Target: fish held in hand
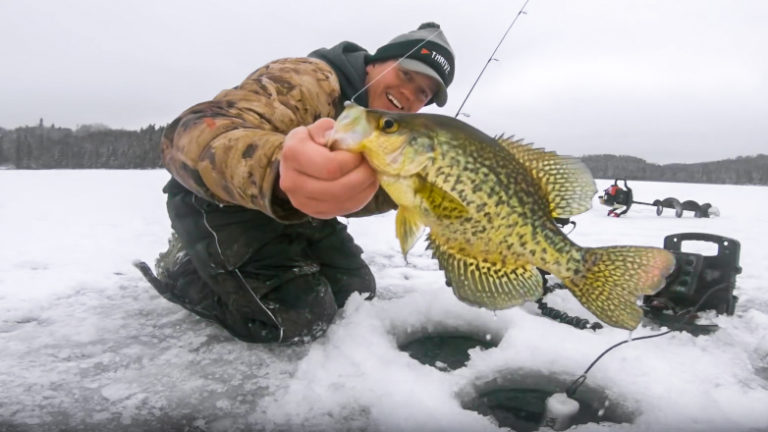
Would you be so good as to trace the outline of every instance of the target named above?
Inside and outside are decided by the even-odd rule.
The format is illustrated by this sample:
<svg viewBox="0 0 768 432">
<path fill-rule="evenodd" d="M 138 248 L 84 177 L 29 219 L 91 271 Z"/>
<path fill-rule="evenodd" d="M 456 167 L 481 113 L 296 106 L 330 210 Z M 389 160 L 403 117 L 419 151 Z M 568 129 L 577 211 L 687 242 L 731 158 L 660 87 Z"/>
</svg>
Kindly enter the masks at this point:
<svg viewBox="0 0 768 432">
<path fill-rule="evenodd" d="M 600 320 L 611 326 L 627 329 L 636 329 L 643 315 L 636 301 L 639 296 L 653 294 L 664 286 L 666 276 L 675 268 L 674 254 L 663 249 L 651 247 L 619 246 L 584 248 L 571 241 L 554 222 L 553 217 L 570 217 L 588 210 L 596 190 L 590 171 L 580 160 L 545 151 L 511 138 L 493 138 L 459 120 L 441 115 L 400 113 L 371 110 L 350 103 L 337 120 L 330 139 L 331 148 L 362 153 L 377 173 L 381 185 L 397 204 L 396 231 L 404 257 L 420 236 L 425 227 L 429 227 L 428 243 L 456 296 L 463 302 L 493 310 L 509 308 L 542 297 L 543 283 L 539 267 L 558 277 L 576 298 Z"/>
</svg>

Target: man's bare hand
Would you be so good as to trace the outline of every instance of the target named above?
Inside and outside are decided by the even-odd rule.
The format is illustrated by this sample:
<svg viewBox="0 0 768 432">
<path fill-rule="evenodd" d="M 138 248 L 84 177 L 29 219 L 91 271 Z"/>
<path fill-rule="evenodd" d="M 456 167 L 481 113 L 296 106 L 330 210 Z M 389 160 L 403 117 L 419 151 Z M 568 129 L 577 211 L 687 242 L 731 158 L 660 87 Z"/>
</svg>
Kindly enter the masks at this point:
<svg viewBox="0 0 768 432">
<path fill-rule="evenodd" d="M 360 209 L 373 197 L 379 186 L 375 172 L 361 154 L 344 151 L 331 151 L 327 146 L 327 135 L 332 129 L 335 122 L 329 118 L 323 118 L 306 127 L 298 127 L 289 132 L 286 136 L 281 154 L 279 186 L 289 199 L 294 207 L 310 216 L 321 219 L 328 219 L 353 212 Z"/>
</svg>

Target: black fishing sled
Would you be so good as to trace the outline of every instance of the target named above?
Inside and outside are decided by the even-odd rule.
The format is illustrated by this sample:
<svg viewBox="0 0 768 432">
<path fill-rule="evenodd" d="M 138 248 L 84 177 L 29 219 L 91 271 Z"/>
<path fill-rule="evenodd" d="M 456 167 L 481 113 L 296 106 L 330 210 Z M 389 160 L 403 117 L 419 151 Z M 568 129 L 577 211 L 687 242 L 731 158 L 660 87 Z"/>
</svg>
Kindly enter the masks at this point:
<svg viewBox="0 0 768 432">
<path fill-rule="evenodd" d="M 664 240 L 664 248 L 672 252 L 676 259 L 676 268 L 668 278 L 664 287 L 654 295 L 644 297 L 643 302 L 644 316 L 649 320 L 675 330 L 686 331 L 696 335 L 710 333 L 718 327 L 713 324 L 701 324 L 696 322 L 700 312 L 713 311 L 717 314 L 733 315 L 738 297 L 734 295 L 736 277 L 742 270 L 739 264 L 740 244 L 737 240 L 712 234 L 700 233 L 682 233 L 669 235 Z M 684 242 L 694 242 L 714 243 L 717 247 L 717 253 L 711 256 L 681 251 Z"/>
<path fill-rule="evenodd" d="M 607 214 L 608 216 L 619 217 L 627 213 L 633 204 L 647 205 L 656 207 L 656 214 L 661 216 L 665 208 L 674 210 L 676 218 L 683 217 L 685 211 L 693 212 L 693 216 L 697 218 L 708 218 L 712 216 L 719 216 L 719 209 L 711 204 L 707 203 L 700 204 L 693 200 L 689 200 L 681 201 L 673 197 L 668 197 L 662 200 L 657 199 L 650 203 L 638 201 L 634 201 L 632 189 L 627 185 L 627 179 L 614 179 L 614 184 L 605 189 L 599 199 L 600 203 L 610 208 Z M 624 188 L 620 187 L 618 183 L 623 180 Z"/>
</svg>

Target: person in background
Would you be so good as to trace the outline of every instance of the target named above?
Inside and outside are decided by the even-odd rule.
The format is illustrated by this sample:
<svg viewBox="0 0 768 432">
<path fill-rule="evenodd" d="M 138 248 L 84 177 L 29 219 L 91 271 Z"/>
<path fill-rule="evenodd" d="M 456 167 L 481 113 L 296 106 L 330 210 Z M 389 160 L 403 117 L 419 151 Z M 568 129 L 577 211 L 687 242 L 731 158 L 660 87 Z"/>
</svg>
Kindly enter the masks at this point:
<svg viewBox="0 0 768 432">
<path fill-rule="evenodd" d="M 173 176 L 163 189 L 173 230 L 168 249 L 156 260 L 157 277 L 145 262 L 135 264 L 161 296 L 217 324 L 242 341 L 257 343 L 311 340 L 323 334 L 337 312 L 354 292 L 371 299 L 377 290 L 373 274 L 361 257 L 362 252 L 337 216 L 356 217 L 384 213 L 397 207 L 378 183 L 375 172 L 360 154 L 327 149 L 326 136 L 348 99 L 367 108 L 413 113 L 432 103 L 442 107 L 447 102 L 447 90 L 455 74 L 454 53 L 438 24 L 429 22 L 396 37 L 371 54 L 352 41 L 317 50 L 305 57 L 274 60 L 249 75 L 240 85 L 223 91 L 211 100 L 190 107 L 166 127 L 162 141 L 163 164 Z"/>
</svg>

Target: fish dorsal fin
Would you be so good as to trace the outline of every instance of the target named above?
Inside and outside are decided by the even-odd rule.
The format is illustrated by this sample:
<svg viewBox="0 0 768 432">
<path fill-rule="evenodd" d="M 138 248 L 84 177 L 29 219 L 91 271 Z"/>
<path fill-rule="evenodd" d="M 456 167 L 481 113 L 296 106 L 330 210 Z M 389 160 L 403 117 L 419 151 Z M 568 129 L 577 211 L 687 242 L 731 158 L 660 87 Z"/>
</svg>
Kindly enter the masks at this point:
<svg viewBox="0 0 768 432">
<path fill-rule="evenodd" d="M 590 170 L 577 158 L 559 155 L 554 152 L 549 152 L 539 148 L 533 148 L 531 144 L 525 144 L 522 139 L 515 140 L 512 136 L 506 137 L 502 136 L 496 137 L 497 142 L 507 149 L 517 160 L 523 164 L 531 175 L 541 186 L 549 202 L 550 213 L 551 217 L 568 217 L 582 213 L 591 208 L 592 199 L 597 190 Z"/>
<path fill-rule="evenodd" d="M 455 295 L 463 302 L 493 310 L 505 309 L 525 302 L 538 299 L 542 294 L 542 277 L 539 271 L 531 265 L 525 264 L 510 268 L 505 268 L 499 264 L 466 256 L 442 246 L 430 232 L 428 240 L 434 256 L 438 261 L 441 269 L 445 272 L 446 284 L 452 288 Z"/>
<path fill-rule="evenodd" d="M 423 232 L 424 226 L 419 216 L 417 211 L 407 207 L 402 206 L 398 208 L 396 216 L 396 234 L 400 244 L 402 253 L 404 258 Z"/>
<path fill-rule="evenodd" d="M 457 198 L 448 192 L 436 185 L 427 181 L 420 177 L 414 192 L 427 206 L 434 215 L 442 219 L 455 219 L 462 218 L 468 215 L 468 210 L 464 204 Z"/>
</svg>

